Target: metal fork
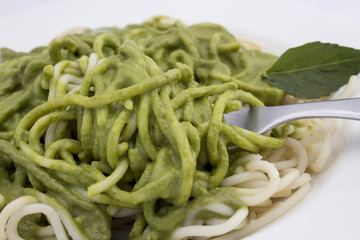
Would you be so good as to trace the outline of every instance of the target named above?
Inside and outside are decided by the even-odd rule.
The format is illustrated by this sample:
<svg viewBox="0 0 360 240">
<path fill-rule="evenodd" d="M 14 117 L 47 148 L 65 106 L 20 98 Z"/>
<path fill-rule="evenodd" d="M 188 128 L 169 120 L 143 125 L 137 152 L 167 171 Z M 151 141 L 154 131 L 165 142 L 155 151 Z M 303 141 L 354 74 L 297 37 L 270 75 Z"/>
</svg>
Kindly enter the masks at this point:
<svg viewBox="0 0 360 240">
<path fill-rule="evenodd" d="M 267 107 L 257 107 L 253 108 L 245 107 L 237 111 L 224 115 L 227 124 L 235 125 L 239 127 L 247 129 L 257 133 L 262 134 L 284 123 L 295 120 L 310 118 L 338 118 L 356 120 L 360 120 L 360 98 L 348 98 L 350 99 L 332 100 L 302 103 Z"/>
</svg>

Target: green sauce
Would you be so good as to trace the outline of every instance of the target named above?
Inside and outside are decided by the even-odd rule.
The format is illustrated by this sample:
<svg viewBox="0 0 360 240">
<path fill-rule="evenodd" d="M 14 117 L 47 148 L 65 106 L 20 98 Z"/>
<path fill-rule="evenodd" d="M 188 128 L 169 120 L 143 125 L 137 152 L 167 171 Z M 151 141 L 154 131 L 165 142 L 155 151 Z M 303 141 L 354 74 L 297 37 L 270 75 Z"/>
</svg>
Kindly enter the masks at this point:
<svg viewBox="0 0 360 240">
<path fill-rule="evenodd" d="M 187 27 L 178 21 L 172 24 L 164 23 L 160 17 L 138 25 L 130 25 L 123 29 L 107 28 L 86 31 L 54 39 L 48 46 L 37 48 L 28 53 L 18 53 L 8 49 L 1 49 L 0 78 L 0 192 L 6 199 L 6 204 L 20 196 L 31 195 L 63 212 L 83 239 L 110 239 L 112 218 L 107 208 L 122 207 L 141 210 L 130 234 L 130 239 L 142 239 L 145 229 L 150 226 L 149 239 L 170 239 L 174 230 L 182 225 L 190 212 L 203 206 L 215 203 L 223 204 L 235 210 L 246 207 L 240 200 L 240 192 L 235 188 L 218 187 L 223 178 L 228 175 L 235 159 L 226 147 L 236 145 L 239 149 L 236 154 L 243 151 L 258 152 L 265 148 L 281 147 L 285 141 L 281 138 L 267 137 L 226 125 L 222 117 L 225 112 L 238 110 L 243 105 L 258 106 L 279 104 L 285 94 L 281 90 L 268 86 L 261 76 L 277 57 L 255 50 L 247 50 L 223 27 L 213 24 L 198 24 Z M 26 239 L 32 239 L 41 224 L 41 219 L 37 217 L 23 219 L 20 234 Z M 217 214 L 203 212 L 197 217 L 207 219 Z"/>
</svg>

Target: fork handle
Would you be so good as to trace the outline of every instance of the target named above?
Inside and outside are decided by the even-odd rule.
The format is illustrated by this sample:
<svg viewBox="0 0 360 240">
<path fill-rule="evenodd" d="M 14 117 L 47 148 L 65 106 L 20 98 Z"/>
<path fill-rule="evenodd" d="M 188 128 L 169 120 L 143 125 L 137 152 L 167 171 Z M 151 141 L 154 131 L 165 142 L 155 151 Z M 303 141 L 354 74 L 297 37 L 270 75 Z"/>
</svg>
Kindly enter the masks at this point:
<svg viewBox="0 0 360 240">
<path fill-rule="evenodd" d="M 307 118 L 339 118 L 356 120 L 360 120 L 360 98 L 348 98 L 350 99 L 329 100 L 325 101 L 309 102 L 305 103 L 293 104 L 281 106 L 281 108 L 284 114 L 287 113 L 294 119 L 292 120 Z M 276 108 L 280 106 L 278 106 L 270 108 Z"/>
<path fill-rule="evenodd" d="M 268 124 L 259 124 L 255 121 L 250 122 L 246 122 L 245 125 L 249 125 L 249 128 L 245 126 L 245 128 L 249 129 L 253 129 L 256 133 L 264 133 L 274 128 L 275 127 L 287 122 L 300 119 L 313 118 L 338 118 L 356 120 L 360 120 L 360 98 L 350 98 L 348 99 L 331 100 L 323 101 L 311 102 L 294 104 L 284 105 L 282 106 L 266 107 L 260 111 L 261 107 L 250 109 L 249 108 L 249 112 L 254 111 L 257 116 L 257 120 L 263 119 L 267 119 Z"/>
</svg>

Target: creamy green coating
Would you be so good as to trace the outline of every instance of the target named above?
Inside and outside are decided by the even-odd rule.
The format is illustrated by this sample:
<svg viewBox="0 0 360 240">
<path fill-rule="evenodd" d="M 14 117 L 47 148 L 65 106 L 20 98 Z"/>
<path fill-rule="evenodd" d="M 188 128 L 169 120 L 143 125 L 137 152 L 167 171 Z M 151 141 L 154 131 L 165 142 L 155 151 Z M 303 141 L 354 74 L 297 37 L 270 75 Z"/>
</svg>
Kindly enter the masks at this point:
<svg viewBox="0 0 360 240">
<path fill-rule="evenodd" d="M 213 24 L 201 24 L 186 26 L 180 22 L 164 23 L 160 17 L 138 25 L 130 25 L 123 29 L 107 28 L 86 31 L 54 39 L 48 46 L 35 49 L 29 53 L 20 53 L 1 48 L 0 82 L 0 170 L 5 173 L 0 175 L 0 192 L 8 202 L 22 195 L 32 195 L 64 212 L 85 239 L 110 239 L 112 220 L 110 208 L 142 209 L 129 235 L 131 239 L 143 239 L 145 229 L 150 225 L 149 239 L 169 239 L 174 230 L 182 225 L 190 212 L 205 205 L 216 203 L 223 204 L 235 210 L 246 207 L 240 200 L 241 193 L 235 188 L 218 187 L 223 178 L 231 173 L 236 155 L 243 151 L 258 152 L 265 148 L 275 148 L 284 145 L 284 138 L 266 137 L 228 125 L 224 122 L 223 113 L 237 110 L 244 105 L 258 106 L 279 104 L 284 95 L 283 91 L 268 86 L 261 76 L 277 57 L 254 50 L 247 50 L 223 27 Z M 41 218 L 32 217 L 22 220 L 20 235 L 26 239 L 33 239 L 41 224 Z M 206 218 L 219 215 L 203 212 L 197 217 Z M 236 153 L 228 152 L 228 146 L 238 146 Z"/>
</svg>

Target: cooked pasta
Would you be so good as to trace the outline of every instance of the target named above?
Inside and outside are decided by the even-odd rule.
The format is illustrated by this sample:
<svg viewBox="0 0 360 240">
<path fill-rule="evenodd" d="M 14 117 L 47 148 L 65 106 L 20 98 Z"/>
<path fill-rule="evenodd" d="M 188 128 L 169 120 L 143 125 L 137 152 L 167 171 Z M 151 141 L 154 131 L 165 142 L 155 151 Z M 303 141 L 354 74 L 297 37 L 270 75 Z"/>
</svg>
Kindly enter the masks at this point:
<svg viewBox="0 0 360 240">
<path fill-rule="evenodd" d="M 268 85 L 260 76 L 277 58 L 253 49 L 247 49 L 223 27 L 213 24 L 199 24 L 190 26 L 161 17 L 156 17 L 142 24 L 130 25 L 124 28 L 105 28 L 64 35 L 56 38 L 46 46 L 37 48 L 27 53 L 19 53 L 5 48 L 1 49 L 0 77 L 0 197 L 0 239 L 124 239 L 124 231 L 132 239 L 191 239 L 202 238 L 237 239 L 250 233 L 275 219 L 298 203 L 310 189 L 311 173 L 321 171 L 331 151 L 332 136 L 340 126 L 340 121 L 330 120 L 325 121 L 313 120 L 296 121 L 277 128 L 267 135 L 261 135 L 227 124 L 222 115 L 245 106 L 277 105 L 284 101 L 285 93 Z"/>
</svg>

